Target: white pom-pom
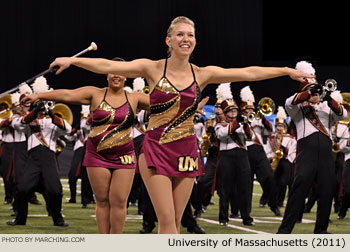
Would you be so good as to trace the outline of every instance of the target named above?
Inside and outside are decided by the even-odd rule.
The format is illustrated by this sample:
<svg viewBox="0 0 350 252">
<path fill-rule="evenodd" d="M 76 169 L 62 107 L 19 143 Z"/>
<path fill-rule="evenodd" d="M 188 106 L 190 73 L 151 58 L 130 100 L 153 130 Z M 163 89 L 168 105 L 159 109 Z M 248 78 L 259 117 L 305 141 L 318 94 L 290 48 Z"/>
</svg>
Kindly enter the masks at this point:
<svg viewBox="0 0 350 252">
<path fill-rule="evenodd" d="M 221 83 L 216 90 L 218 100 L 220 97 L 223 101 L 229 99 L 233 99 L 233 98 L 231 90 L 230 83 Z"/>
<path fill-rule="evenodd" d="M 287 115 L 283 107 L 284 106 L 279 106 L 278 108 L 276 117 L 279 119 L 285 120 L 287 117 Z"/>
<path fill-rule="evenodd" d="M 253 93 L 250 88 L 251 87 L 247 86 L 243 88 L 242 88 L 240 92 L 240 96 L 242 101 L 245 102 L 249 102 L 249 101 L 254 103 L 255 101 L 255 99 Z"/>
<path fill-rule="evenodd" d="M 332 92 L 330 96 L 337 102 L 339 103 L 343 103 L 343 96 L 341 94 L 339 90 L 335 90 L 337 91 Z"/>
<path fill-rule="evenodd" d="M 82 105 L 81 108 L 81 114 L 89 114 L 90 112 L 90 105 Z"/>
<path fill-rule="evenodd" d="M 19 99 L 21 95 L 19 92 L 14 92 L 16 93 L 12 93 L 11 96 L 12 104 L 18 104 L 19 103 Z"/>
<path fill-rule="evenodd" d="M 30 88 L 28 84 L 24 83 L 22 83 L 19 88 L 20 95 L 21 94 L 32 94 L 33 92 L 31 88 Z"/>
<path fill-rule="evenodd" d="M 315 70 L 312 65 L 312 64 L 306 61 L 301 61 L 296 64 L 296 69 L 308 74 L 312 74 L 315 75 Z"/>
<path fill-rule="evenodd" d="M 133 82 L 133 91 L 136 92 L 142 92 L 145 86 L 145 82 L 143 78 L 139 77 L 137 78 L 135 78 Z"/>
<path fill-rule="evenodd" d="M 132 87 L 127 86 L 123 88 L 126 92 L 131 93 L 134 91 L 130 88 Z"/>
<path fill-rule="evenodd" d="M 47 81 L 45 77 L 41 76 L 39 77 L 38 77 L 32 85 L 33 90 L 34 94 L 38 94 L 43 92 L 47 92 L 49 88 L 49 84 L 48 86 Z"/>
</svg>

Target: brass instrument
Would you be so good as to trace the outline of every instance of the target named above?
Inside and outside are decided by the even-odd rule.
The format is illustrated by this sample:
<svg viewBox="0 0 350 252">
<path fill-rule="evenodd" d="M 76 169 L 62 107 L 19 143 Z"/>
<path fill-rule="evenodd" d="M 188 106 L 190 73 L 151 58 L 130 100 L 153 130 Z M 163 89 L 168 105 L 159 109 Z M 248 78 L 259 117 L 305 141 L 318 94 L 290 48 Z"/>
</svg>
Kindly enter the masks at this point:
<svg viewBox="0 0 350 252">
<path fill-rule="evenodd" d="M 341 93 L 341 94 L 343 98 L 343 102 L 342 104 L 347 111 L 347 117 L 343 120 L 338 123 L 346 124 L 349 124 L 350 120 L 349 121 L 350 115 L 350 93 Z"/>
<path fill-rule="evenodd" d="M 51 101 L 43 101 L 45 111 L 44 109 L 45 113 L 46 112 L 50 109 L 51 111 L 55 106 L 55 102 Z"/>
<path fill-rule="evenodd" d="M 242 118 L 243 116 L 245 122 L 252 123 L 256 118 L 256 113 L 254 112 L 250 112 L 248 113 L 246 114 L 248 115 L 242 115 Z"/>
<path fill-rule="evenodd" d="M 0 119 L 6 119 L 11 118 L 13 114 L 12 107 L 13 104 L 12 103 L 11 95 L 9 94 L 6 95 L 0 98 Z"/>
<path fill-rule="evenodd" d="M 72 125 L 73 121 L 73 114 L 70 108 L 66 105 L 62 103 L 58 103 L 56 104 L 55 104 L 54 108 L 51 109 L 53 113 L 54 114 L 60 117 L 65 120 L 71 125 Z"/>
<path fill-rule="evenodd" d="M 201 149 L 201 153 L 203 157 L 207 157 L 209 154 L 210 142 L 210 138 L 211 134 L 207 132 L 209 127 L 212 127 L 214 119 L 212 118 L 215 114 L 216 113 L 212 113 L 209 118 L 205 123 L 205 126 L 206 134 L 202 136 L 202 140 L 203 140 L 200 147 Z"/>
<path fill-rule="evenodd" d="M 271 167 L 273 171 L 274 172 L 275 172 L 278 166 L 280 159 L 282 159 L 284 157 L 284 153 L 282 149 L 281 151 L 281 147 L 283 139 L 283 133 L 282 135 L 278 143 L 277 142 L 277 147 L 276 149 L 274 158 L 273 158 L 271 163 Z"/>
<path fill-rule="evenodd" d="M 143 93 L 148 94 L 150 93 L 150 88 L 147 86 L 146 85 L 143 89 Z"/>
<path fill-rule="evenodd" d="M 269 116 L 273 114 L 276 108 L 275 102 L 270 98 L 268 97 L 265 97 L 261 98 L 258 104 L 258 110 L 255 117 L 256 120 L 260 119 L 264 116 Z"/>
</svg>

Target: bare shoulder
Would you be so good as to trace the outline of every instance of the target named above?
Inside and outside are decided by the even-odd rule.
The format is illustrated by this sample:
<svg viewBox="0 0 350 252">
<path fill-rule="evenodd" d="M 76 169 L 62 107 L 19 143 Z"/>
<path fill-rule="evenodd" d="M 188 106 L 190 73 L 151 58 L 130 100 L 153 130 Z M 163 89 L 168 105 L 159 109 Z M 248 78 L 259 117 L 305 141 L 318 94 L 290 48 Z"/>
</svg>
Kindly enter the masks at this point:
<svg viewBox="0 0 350 252">
<path fill-rule="evenodd" d="M 198 83 L 201 89 L 204 89 L 209 82 L 214 72 L 222 68 L 215 66 L 211 66 L 199 67 L 193 64 L 192 64 L 196 77 Z"/>
</svg>

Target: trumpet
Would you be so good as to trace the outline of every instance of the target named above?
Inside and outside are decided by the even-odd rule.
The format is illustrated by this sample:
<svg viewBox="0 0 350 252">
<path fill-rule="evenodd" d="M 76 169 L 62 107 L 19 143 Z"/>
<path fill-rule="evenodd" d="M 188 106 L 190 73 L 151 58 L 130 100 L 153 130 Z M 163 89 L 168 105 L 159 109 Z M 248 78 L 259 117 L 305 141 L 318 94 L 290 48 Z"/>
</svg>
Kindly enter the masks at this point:
<svg viewBox="0 0 350 252">
<path fill-rule="evenodd" d="M 49 108 L 51 111 L 55 106 L 55 102 L 51 101 L 43 101 L 44 111 L 47 112 L 48 112 Z"/>
<path fill-rule="evenodd" d="M 325 81 L 325 85 L 323 87 L 323 91 L 321 95 L 320 94 L 320 99 L 323 100 L 323 99 L 326 95 L 327 93 L 331 93 L 335 91 L 336 89 L 337 91 L 337 82 L 333 79 L 328 79 Z"/>
<path fill-rule="evenodd" d="M 273 114 L 276 108 L 275 102 L 270 98 L 268 97 L 265 97 L 261 98 L 258 104 L 258 110 L 255 117 L 256 120 L 260 119 L 264 116 L 269 116 Z"/>
<path fill-rule="evenodd" d="M 255 112 L 250 112 L 246 115 L 243 115 L 243 116 L 246 122 L 247 121 L 249 123 L 251 123 L 256 119 L 257 115 Z"/>
</svg>

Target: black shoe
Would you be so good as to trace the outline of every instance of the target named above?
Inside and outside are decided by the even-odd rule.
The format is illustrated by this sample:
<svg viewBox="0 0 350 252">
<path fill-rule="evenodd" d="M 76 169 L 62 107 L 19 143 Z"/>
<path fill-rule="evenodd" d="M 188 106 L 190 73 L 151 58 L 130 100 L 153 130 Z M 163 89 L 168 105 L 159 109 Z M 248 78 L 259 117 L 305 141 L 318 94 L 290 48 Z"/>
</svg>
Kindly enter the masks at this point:
<svg viewBox="0 0 350 252">
<path fill-rule="evenodd" d="M 76 203 L 76 200 L 74 199 L 70 199 L 65 203 Z"/>
<path fill-rule="evenodd" d="M 272 207 L 270 208 L 271 210 L 275 215 L 276 216 L 281 217 L 282 215 L 278 207 Z"/>
<path fill-rule="evenodd" d="M 221 222 L 220 220 L 219 225 L 223 226 L 227 226 L 228 224 L 228 222 L 224 221 Z"/>
<path fill-rule="evenodd" d="M 155 227 L 155 225 L 143 225 L 142 230 L 141 228 L 139 232 L 142 234 L 147 234 L 152 233 L 152 232 Z"/>
<path fill-rule="evenodd" d="M 201 234 L 205 234 L 205 230 L 199 226 L 197 225 L 195 225 L 195 226 L 187 228 L 187 231 L 190 233 Z"/>
<path fill-rule="evenodd" d="M 54 222 L 54 226 L 68 227 L 69 226 L 68 223 L 66 223 L 63 219 L 62 221 Z"/>
<path fill-rule="evenodd" d="M 196 219 L 201 217 L 202 211 L 203 210 L 195 210 L 194 214 L 194 218 Z"/>
<path fill-rule="evenodd" d="M 10 216 L 13 217 L 17 216 L 18 211 L 17 213 L 17 211 L 13 211 Z"/>
<path fill-rule="evenodd" d="M 34 205 L 41 205 L 41 203 L 42 202 L 38 201 L 38 199 L 34 198 L 35 199 L 30 199 L 29 202 L 30 203 Z"/>
<path fill-rule="evenodd" d="M 82 204 L 82 208 L 85 209 L 89 208 L 88 207 L 88 204 Z"/>
<path fill-rule="evenodd" d="M 338 215 L 337 219 L 339 220 L 343 220 L 345 217 L 346 216 Z"/>
<path fill-rule="evenodd" d="M 302 223 L 302 219 L 299 219 L 295 222 L 298 223 Z"/>
<path fill-rule="evenodd" d="M 7 220 L 6 224 L 12 226 L 21 225 L 25 225 L 25 223 L 19 222 L 15 219 L 12 220 L 8 221 Z"/>
<path fill-rule="evenodd" d="M 5 200 L 4 203 L 4 205 L 8 205 L 12 203 L 12 201 L 10 200 Z"/>
<path fill-rule="evenodd" d="M 256 225 L 253 220 L 246 220 L 248 221 L 243 221 L 243 225 L 250 226 L 256 226 Z"/>
</svg>

